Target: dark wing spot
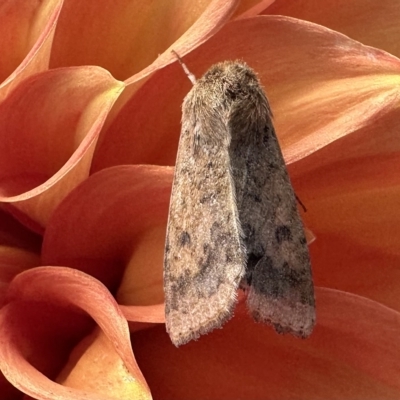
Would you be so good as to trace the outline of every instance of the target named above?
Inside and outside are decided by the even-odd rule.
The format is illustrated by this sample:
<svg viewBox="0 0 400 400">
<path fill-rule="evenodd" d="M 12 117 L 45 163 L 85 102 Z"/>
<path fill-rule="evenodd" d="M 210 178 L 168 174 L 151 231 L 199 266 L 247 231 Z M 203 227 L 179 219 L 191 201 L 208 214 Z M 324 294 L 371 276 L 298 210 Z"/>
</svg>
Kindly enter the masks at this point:
<svg viewBox="0 0 400 400">
<path fill-rule="evenodd" d="M 280 225 L 282 226 L 278 226 L 275 231 L 275 236 L 278 243 L 279 244 L 283 242 L 284 241 L 290 241 L 292 240 L 292 236 L 291 231 L 289 227 L 285 225 Z"/>
<path fill-rule="evenodd" d="M 252 253 L 248 255 L 248 256 L 245 275 L 243 279 L 245 283 L 249 286 L 251 286 L 252 282 L 253 275 L 254 269 L 262 257 L 262 255 L 257 255 L 253 253 Z"/>
<path fill-rule="evenodd" d="M 242 226 L 243 233 L 245 238 L 249 241 L 253 239 L 255 234 L 255 228 L 251 225 L 248 223 L 247 223 Z"/>
<path fill-rule="evenodd" d="M 254 201 L 256 203 L 261 203 L 262 201 L 262 200 L 259 194 L 252 192 L 245 192 L 244 195 L 247 199 Z"/>
<path fill-rule="evenodd" d="M 248 260 L 247 261 L 247 265 L 248 269 L 253 270 L 256 265 L 262 257 L 262 255 L 258 256 L 260 255 L 253 254 L 249 254 Z"/>
<path fill-rule="evenodd" d="M 180 244 L 182 247 L 187 245 L 189 246 L 191 242 L 191 238 L 188 232 L 187 231 L 183 231 L 180 236 L 179 239 Z"/>
</svg>

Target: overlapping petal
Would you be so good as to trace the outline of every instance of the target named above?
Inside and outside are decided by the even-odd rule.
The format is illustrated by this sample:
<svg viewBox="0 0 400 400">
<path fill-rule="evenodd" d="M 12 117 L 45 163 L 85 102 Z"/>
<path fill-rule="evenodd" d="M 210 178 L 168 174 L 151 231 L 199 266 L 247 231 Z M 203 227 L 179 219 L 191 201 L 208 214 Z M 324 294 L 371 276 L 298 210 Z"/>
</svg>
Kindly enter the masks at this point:
<svg viewBox="0 0 400 400">
<path fill-rule="evenodd" d="M 41 237 L 32 233 L 32 232 L 22 226 L 8 214 L 0 209 L 0 307 L 3 305 L 5 296 L 9 284 L 14 277 L 27 269 L 35 267 L 40 265 L 40 255 Z"/>
<path fill-rule="evenodd" d="M 82 2 L 78 0 L 66 0 L 55 37 L 51 61 L 51 67 L 95 64 L 107 69 L 118 79 L 125 80 L 137 73 L 145 75 L 144 71 L 154 69 L 152 63 L 174 43 L 175 50 L 186 52 L 205 40 L 220 29 L 236 8 L 238 0 L 198 0 L 150 1 L 142 0 L 133 2 L 129 0 L 114 2 L 104 0 L 93 2 Z M 166 60 L 171 60 L 175 57 L 168 52 Z M 161 65 L 158 59 L 157 66 Z"/>
<path fill-rule="evenodd" d="M 397 88 L 400 81 L 400 63 L 398 59 L 382 51 L 365 46 L 338 33 L 314 24 L 285 17 L 265 16 L 232 22 L 227 25 L 211 39 L 185 57 L 185 62 L 196 76 L 201 76 L 214 62 L 238 58 L 243 59 L 258 72 L 267 92 L 275 117 L 275 123 L 286 161 L 291 163 L 368 124 L 371 119 L 388 111 L 397 104 Z M 180 105 L 191 84 L 183 72 L 179 64 L 175 63 L 161 70 L 145 83 L 122 110 L 104 133 L 104 139 L 95 156 L 93 170 L 121 163 L 174 164 L 180 128 Z M 307 64 L 307 69 L 298 67 Z"/>
<path fill-rule="evenodd" d="M 397 170 L 400 148 L 397 131 L 400 66 L 396 36 L 399 7 L 393 2 L 342 2 L 277 1 L 265 11 L 275 15 L 246 19 L 273 1 L 243 0 L 232 16 L 238 1 L 132 2 L 85 2 L 65 0 L 54 41 L 53 34 L 62 2 L 43 1 L 35 19 L 30 19 L 33 8 L 9 21 L 21 23 L 26 15 L 30 31 L 29 44 L 3 65 L 15 81 L 1 93 L 10 94 L 0 106 L 0 200 L 9 202 L 8 210 L 26 224 L 39 230 L 46 226 L 41 264 L 59 267 L 37 268 L 40 241 L 35 235 L 32 246 L 25 230 L 19 240 L 2 228 L 13 225 L 0 213 L 1 300 L 6 304 L 0 311 L 0 368 L 12 384 L 35 398 L 53 398 L 149 398 L 149 390 L 130 350 L 126 318 L 140 366 L 156 398 L 257 398 L 344 398 L 353 399 L 398 398 L 400 389 L 396 373 L 400 349 L 395 338 L 400 326 L 400 302 L 397 200 L 400 194 Z M 275 124 L 296 192 L 309 209 L 302 218 L 317 240 L 310 246 L 315 280 L 317 288 L 317 328 L 308 341 L 275 335 L 272 329 L 250 321 L 241 302 L 234 318 L 221 330 L 176 350 L 165 333 L 163 312 L 162 267 L 166 223 L 173 169 L 159 165 L 174 165 L 180 128 L 180 106 L 191 85 L 170 49 L 178 52 L 195 76 L 201 76 L 215 61 L 242 58 L 260 74 L 275 116 Z M 51 67 L 88 64 L 100 64 L 125 83 L 119 82 L 99 67 L 65 68 L 32 76 L 34 65 L 46 70 L 51 43 Z M 19 399 L 18 391 L 0 379 L 0 392 Z M 329 26 L 363 43 L 316 24 L 287 17 L 291 15 Z M 365 45 L 372 45 L 391 51 L 393 55 Z M 21 67 L 13 76 L 12 65 Z M 239 19 L 223 26 L 230 17 Z"/>
<path fill-rule="evenodd" d="M 38 254 L 13 247 L 5 246 L 0 246 L 0 308 L 3 304 L 6 291 L 7 292 L 9 283 L 16 276 L 27 269 L 41 265 L 40 264 L 40 258 Z"/>
<path fill-rule="evenodd" d="M 104 170 L 93 175 L 68 195 L 51 217 L 45 233 L 42 254 L 42 264 L 65 265 L 81 270 L 103 281 L 116 296 L 117 301 L 121 303 L 124 315 L 130 322 L 131 331 L 143 329 L 155 323 L 164 322 L 164 313 L 162 279 L 162 265 L 166 223 L 173 169 L 168 167 L 136 166 L 120 166 Z M 85 386 L 80 377 L 86 372 L 107 346 L 102 336 L 95 332 L 93 338 L 88 338 L 75 349 L 67 366 L 68 379 L 64 382 L 64 371 L 61 376 L 65 385 L 73 381 L 78 387 Z M 108 375 L 119 377 L 121 372 L 115 365 L 115 357 L 103 359 L 105 365 L 111 365 L 109 371 L 102 371 Z M 72 361 L 79 357 L 78 364 Z M 86 349 L 90 343 L 90 350 Z"/>
<path fill-rule="evenodd" d="M 154 398 L 186 399 L 189 392 L 198 398 L 219 399 L 245 398 L 258 399 L 349 399 L 353 400 L 398 399 L 400 388 L 397 374 L 400 349 L 395 344 L 400 326 L 400 315 L 392 310 L 372 301 L 343 292 L 320 288 L 317 290 L 318 314 L 318 324 L 310 339 L 301 340 L 287 336 L 279 336 L 272 329 L 253 322 L 247 315 L 242 303 L 237 309 L 235 318 L 228 322 L 222 329 L 178 349 L 171 344 L 163 326 L 144 332 L 138 332 L 132 335 L 132 345 L 139 364 L 152 390 Z"/>
<path fill-rule="evenodd" d="M 44 267 L 32 269 L 21 274 L 13 280 L 8 290 L 7 303 L 0 311 L 0 355 L 0 366 L 3 373 L 13 385 L 34 398 L 58 398 L 63 400 L 80 398 L 109 400 L 117 398 L 131 398 L 146 399 L 150 398 L 148 387 L 135 361 L 130 344 L 128 325 L 114 299 L 105 287 L 93 278 L 78 271 L 67 268 Z M 67 364 L 58 380 L 64 385 L 53 381 L 68 358 L 70 350 L 82 337 L 93 329 L 92 317 L 102 331 L 96 331 L 79 344 L 71 356 L 70 363 L 75 367 L 75 371 L 81 369 L 81 375 L 74 376 Z"/>
<path fill-rule="evenodd" d="M 24 79 L 34 74 L 47 69 L 48 67 L 54 34 L 56 28 L 59 15 L 63 4 L 63 0 L 47 0 L 40 2 L 36 2 L 20 0 L 3 2 L 0 6 L 0 46 L 2 53 L 0 63 L 0 100 L 3 100 L 8 94 L 14 88 Z"/>
<path fill-rule="evenodd" d="M 113 103 L 125 86 L 112 78 L 108 72 L 98 67 L 81 67 L 54 70 L 36 75 L 23 81 L 0 106 L 0 201 L 11 203 L 19 211 L 18 216 L 33 221 L 37 228 L 43 227 L 56 206 L 69 191 L 88 176 L 92 155 L 99 133 Z"/>
<path fill-rule="evenodd" d="M 238 7 L 235 11 L 234 16 L 233 14 L 233 19 L 237 19 L 250 17 L 255 16 L 259 14 L 271 5 L 276 0 L 241 0 Z"/>
<path fill-rule="evenodd" d="M 316 280 L 322 285 L 337 288 L 368 297 L 400 311 L 400 281 L 398 244 L 400 240 L 399 226 L 398 200 L 400 193 L 400 181 L 398 177 L 398 162 L 400 155 L 398 136 L 398 124 L 399 112 L 394 110 L 378 120 L 372 122 L 352 135 L 334 143 L 295 164 L 290 170 L 298 192 L 309 209 L 304 217 L 307 224 L 316 236 L 318 245 L 311 246 L 313 262 L 319 267 L 314 269 Z"/>
<path fill-rule="evenodd" d="M 71 193 L 57 209 L 50 220 L 45 233 L 42 251 L 42 263 L 52 265 L 66 265 L 81 270 L 102 281 L 114 293 L 121 304 L 130 305 L 155 305 L 163 302 L 162 279 L 163 255 L 168 208 L 172 179 L 173 169 L 169 167 L 130 165 L 110 168 L 93 175 Z"/>
<path fill-rule="evenodd" d="M 258 71 L 266 87 L 276 119 L 277 130 L 287 161 L 294 163 L 291 172 L 296 189 L 309 210 L 305 217 L 306 223 L 318 238 L 311 250 L 316 282 L 370 297 L 394 309 L 390 309 L 361 297 L 354 302 L 345 293 L 339 292 L 325 300 L 324 291 L 317 297 L 318 318 L 328 319 L 329 313 L 324 311 L 324 302 L 330 300 L 330 312 L 338 310 L 331 322 L 331 332 L 321 343 L 333 341 L 343 354 L 349 354 L 357 360 L 351 366 L 350 359 L 332 360 L 332 354 L 324 355 L 324 349 L 303 354 L 307 361 L 305 370 L 312 372 L 298 386 L 299 398 L 307 398 L 319 392 L 321 397 L 329 391 L 332 375 L 326 373 L 327 368 L 334 376 L 338 397 L 347 394 L 349 398 L 377 398 L 396 398 L 399 392 L 392 373 L 382 385 L 383 371 L 376 364 L 386 352 L 386 344 L 395 342 L 390 335 L 399 328 L 394 326 L 371 353 L 366 352 L 381 333 L 380 324 L 375 325 L 376 316 L 381 312 L 385 321 L 392 319 L 398 324 L 398 274 L 396 270 L 398 237 L 394 232 L 398 224 L 395 216 L 397 193 L 396 162 L 398 158 L 395 122 L 398 115 L 399 60 L 389 54 L 363 45 L 337 33 L 315 25 L 283 17 L 274 17 L 239 21 L 230 24 L 204 45 L 184 58 L 193 72 L 204 71 L 214 62 L 229 58 L 231 48 Z M 134 137 L 136 148 L 128 147 L 132 154 L 117 153 L 126 162 L 174 163 L 176 142 L 170 142 L 173 135 L 179 131 L 179 115 L 173 111 L 178 105 L 177 94 L 191 89 L 188 81 L 185 89 L 173 64 L 158 73 L 140 89 L 142 103 L 136 102 L 134 121 L 138 131 Z M 244 368 L 245 359 L 235 364 L 231 358 L 225 360 L 219 370 L 210 374 L 209 364 L 197 364 L 202 354 L 213 364 L 218 365 L 212 354 L 220 355 L 220 343 L 215 342 L 207 353 L 204 348 L 197 353 L 193 353 L 171 372 L 171 379 L 176 379 L 176 386 L 160 386 L 161 379 L 151 367 L 142 366 L 151 385 L 165 395 L 180 394 L 183 398 L 195 388 L 197 393 L 222 395 L 214 390 L 222 382 L 240 382 L 234 391 L 249 387 L 245 382 L 253 374 Z M 186 378 L 181 375 L 190 359 L 196 359 L 196 371 L 203 370 L 216 379 L 205 385 L 206 377 L 200 374 L 198 383 L 193 376 L 193 369 Z M 260 362 L 255 367 L 259 373 L 259 396 L 265 395 L 265 372 Z M 137 335 L 148 335 L 156 331 L 163 335 L 162 348 L 169 345 L 163 327 Z M 346 347 L 355 345 L 360 339 L 367 343 L 357 352 L 347 352 Z M 272 366 L 278 363 L 274 350 L 258 349 L 260 354 L 271 354 Z M 285 385 L 279 379 L 270 398 L 276 398 Z M 242 381 L 225 369 L 227 364 L 239 369 Z M 320 375 L 331 377 L 318 389 L 311 383 L 320 380 Z M 358 328 L 353 332 L 340 334 L 351 321 Z M 393 373 L 396 358 L 388 358 L 386 367 Z M 287 366 L 287 374 L 291 376 L 297 372 L 293 362 Z M 266 41 L 266 36 L 280 39 L 284 46 Z M 369 326 L 374 327 L 372 336 L 362 339 Z M 127 126 L 121 118 L 116 134 Z M 153 119 L 145 119 L 146 111 L 152 108 Z M 243 337 L 242 333 L 234 332 L 232 341 Z M 382 260 L 384 271 L 378 267 L 382 253 L 387 255 Z M 348 307 L 347 321 L 340 315 Z M 182 353 L 172 353 L 174 363 Z M 142 136 L 141 132 L 152 132 L 151 136 Z M 380 204 L 385 204 L 384 210 L 377 211 Z M 230 358 L 235 353 L 229 345 Z M 227 399 L 234 395 L 227 390 Z M 371 357 L 365 364 L 365 354 Z M 240 393 L 245 397 L 255 393 Z M 249 337 L 258 337 L 254 331 Z M 155 358 L 146 353 L 146 359 Z M 300 70 L 298 65 L 308 65 Z M 366 366 L 369 373 L 364 377 Z M 339 352 L 334 357 L 343 357 Z"/>
<path fill-rule="evenodd" d="M 277 0 L 263 12 L 267 14 L 285 15 L 317 23 L 345 34 L 356 40 L 368 45 L 384 50 L 398 57 L 400 56 L 400 44 L 398 39 L 400 34 L 400 28 L 399 24 L 400 14 L 400 6 L 399 2 L 390 0 L 383 0 L 379 1 L 371 0 L 354 0 L 350 1 L 342 0 L 324 0 L 323 5 L 317 0 Z"/>
</svg>

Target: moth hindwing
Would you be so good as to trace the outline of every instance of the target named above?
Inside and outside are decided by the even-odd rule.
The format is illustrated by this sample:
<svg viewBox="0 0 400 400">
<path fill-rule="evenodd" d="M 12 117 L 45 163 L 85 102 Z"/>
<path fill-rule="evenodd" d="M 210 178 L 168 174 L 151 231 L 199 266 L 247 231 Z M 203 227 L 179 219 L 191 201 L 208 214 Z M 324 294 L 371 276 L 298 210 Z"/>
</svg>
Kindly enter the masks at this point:
<svg viewBox="0 0 400 400">
<path fill-rule="evenodd" d="M 183 102 L 182 127 L 171 197 L 165 249 L 164 276 L 166 327 L 172 341 L 177 347 L 220 326 L 231 317 L 237 298 L 237 290 L 240 286 L 248 293 L 247 302 L 248 309 L 255 320 L 272 324 L 279 333 L 287 332 L 306 338 L 311 332 L 315 322 L 314 293 L 308 249 L 293 190 L 275 133 L 269 104 L 256 75 L 245 63 L 236 61 L 216 64 L 195 84 Z"/>
</svg>

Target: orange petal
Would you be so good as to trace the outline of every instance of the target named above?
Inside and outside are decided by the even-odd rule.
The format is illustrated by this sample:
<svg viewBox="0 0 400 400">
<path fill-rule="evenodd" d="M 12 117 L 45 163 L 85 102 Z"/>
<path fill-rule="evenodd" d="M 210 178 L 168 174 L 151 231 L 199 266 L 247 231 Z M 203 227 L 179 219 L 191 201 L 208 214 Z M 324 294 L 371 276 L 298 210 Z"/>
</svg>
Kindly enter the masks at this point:
<svg viewBox="0 0 400 400">
<path fill-rule="evenodd" d="M 124 117 L 129 114 L 131 117 L 135 115 L 137 111 L 136 107 L 143 108 L 140 104 L 132 103 L 131 99 L 146 81 L 152 73 L 176 61 L 176 55 L 171 51 L 173 50 L 182 57 L 188 52 L 207 40 L 220 29 L 233 13 L 238 3 L 238 0 L 213 0 L 205 7 L 193 8 L 193 1 L 187 2 L 187 7 L 179 0 L 179 8 L 182 12 L 182 25 L 175 24 L 177 20 L 174 16 L 174 27 L 179 26 L 179 35 L 174 35 L 175 41 L 171 41 L 161 49 L 157 50 L 157 56 L 154 54 L 153 58 L 154 62 L 125 81 L 127 88 L 114 107 L 109 118 L 109 124 L 122 109 L 123 113 L 122 122 L 120 116 L 119 119 L 123 125 L 130 125 L 131 118 L 124 122 Z M 99 160 L 108 156 L 103 153 L 109 154 L 108 147 L 114 148 L 113 144 L 109 142 L 109 137 L 107 136 L 96 151 L 100 153 Z M 149 53 L 149 48 L 156 49 L 154 42 L 153 40 L 150 46 L 143 46 L 140 44 L 146 55 L 144 58 L 143 66 L 152 60 L 146 60 Z M 100 164 L 93 166 L 92 170 L 96 171 L 106 166 L 106 160 Z M 119 141 L 125 142 L 125 138 L 120 136 Z M 132 132 L 124 130 L 130 137 Z M 165 2 L 170 7 L 173 3 L 171 2 Z M 190 20 L 190 25 L 185 25 L 187 20 Z M 199 0 L 199 4 L 206 5 L 200 0 Z M 143 51 L 138 49 L 139 55 Z M 164 24 L 159 25 L 164 29 Z M 152 142 L 150 137 L 148 143 Z M 115 165 L 115 162 L 108 165 Z M 157 5 L 153 1 L 151 4 Z M 126 135 L 121 132 L 121 136 Z M 131 67 L 130 72 L 134 71 Z M 145 2 L 146 5 L 151 3 Z M 135 59 L 136 64 L 139 62 Z M 151 29 L 153 32 L 153 24 Z M 163 37 L 162 33 L 159 37 Z M 117 150 L 122 156 L 121 152 Z"/>
<path fill-rule="evenodd" d="M 397 365 L 400 353 L 397 337 L 400 327 L 400 314 L 366 299 L 346 293 L 324 289 L 317 289 L 317 326 L 310 339 L 304 340 L 278 335 L 269 327 L 255 323 L 247 316 L 242 303 L 236 310 L 236 316 L 221 329 L 177 349 L 171 343 L 163 326 L 135 333 L 131 337 L 135 354 L 155 397 L 181 399 L 196 398 L 219 399 L 245 398 L 258 399 L 325 399 L 329 398 L 348 399 L 397 399 L 400 395 Z"/>
<path fill-rule="evenodd" d="M 235 21 L 230 23 L 203 45 L 186 56 L 184 61 L 196 76 L 201 76 L 213 63 L 230 59 L 243 59 L 257 71 L 266 89 L 275 118 L 275 124 L 287 163 L 293 162 L 368 124 L 372 118 L 377 118 L 397 105 L 397 93 L 400 80 L 400 61 L 385 52 L 364 46 L 338 33 L 320 26 L 286 17 L 265 16 Z M 121 111 L 104 133 L 104 139 L 93 160 L 93 171 L 117 164 L 141 163 L 174 165 L 180 129 L 181 102 L 192 86 L 177 62 L 160 70 L 141 87 Z"/>
<path fill-rule="evenodd" d="M 290 170 L 295 188 L 308 208 L 308 212 L 303 215 L 306 224 L 315 234 L 317 238 L 316 242 L 310 246 L 314 269 L 314 276 L 319 285 L 323 285 L 367 296 L 400 311 L 400 281 L 398 247 L 400 240 L 398 204 L 400 189 L 398 174 L 398 162 L 400 155 L 400 146 L 398 138 L 398 123 L 400 112 L 395 110 L 355 133 L 334 143 L 291 166 Z"/>
<path fill-rule="evenodd" d="M 87 177 L 94 146 L 102 126 L 111 106 L 124 87 L 122 83 L 113 79 L 107 71 L 97 67 L 81 67 L 55 70 L 41 73 L 23 81 L 0 106 L 0 201 L 13 203 L 15 208 L 43 227 L 56 206 L 71 189 Z"/>
<path fill-rule="evenodd" d="M 11 400 L 20 400 L 21 398 L 21 392 L 10 383 L 4 376 L 0 370 L 0 392 L 2 395 L 4 399 Z"/>
<path fill-rule="evenodd" d="M 342 0 L 324 0 L 323 4 L 314 0 L 276 0 L 275 3 L 265 10 L 265 14 L 285 15 L 317 23 L 345 34 L 356 40 L 368 45 L 383 49 L 397 56 L 400 56 L 400 44 L 398 39 L 400 34 L 400 6 L 399 2 L 391 0 L 354 0 L 350 1 Z"/>
<path fill-rule="evenodd" d="M 65 400 L 80 398 L 91 399 L 114 399 L 117 393 L 122 399 L 128 393 L 136 398 L 145 399 L 150 397 L 147 385 L 135 361 L 130 344 L 128 325 L 112 296 L 103 285 L 91 277 L 75 270 L 58 267 L 40 267 L 18 275 L 10 285 L 8 296 L 8 304 L 0 310 L 0 368 L 9 381 L 20 390 L 35 398 L 59 398 Z M 61 380 L 66 382 L 66 387 L 51 380 L 65 361 L 65 357 L 80 338 L 89 332 L 91 325 L 90 318 L 81 312 L 83 311 L 94 319 L 102 330 L 101 334 L 97 333 L 79 345 L 71 360 L 72 366 L 64 368 Z M 75 377 L 72 371 L 74 365 L 85 376 L 84 380 Z M 103 356 L 107 362 L 98 362 Z M 78 360 L 76 354 L 82 352 Z"/>
<path fill-rule="evenodd" d="M 39 254 L 40 252 L 42 241 L 42 237 L 33 233 L 20 224 L 7 213 L 0 209 L 0 241 L 1 245 L 6 246 L 13 247 L 30 251 Z"/>
<path fill-rule="evenodd" d="M 138 368 L 135 363 L 136 374 L 132 374 L 128 369 L 125 363 L 116 352 L 115 345 L 101 330 L 96 329 L 76 346 L 70 356 L 69 362 L 58 377 L 56 381 L 64 386 L 71 387 L 95 394 L 97 393 L 112 399 L 119 399 L 123 400 L 136 399 L 150 399 L 151 397 L 149 390 Z"/>
<path fill-rule="evenodd" d="M 15 276 L 26 270 L 40 265 L 40 259 L 39 255 L 34 253 L 12 247 L 4 246 L 0 246 L 0 307 L 3 305 L 6 292 L 10 283 Z"/>
<path fill-rule="evenodd" d="M 24 79 L 36 73 L 47 69 L 55 30 L 57 22 L 63 2 L 62 0 L 47 0 L 39 2 L 35 2 L 20 0 L 13 0 L 2 4 L 0 8 L 0 47 L 2 51 L 0 62 L 0 82 L 4 82 L 0 85 L 0 100 L 4 99 L 12 89 Z"/>
<path fill-rule="evenodd" d="M 163 302 L 162 271 L 165 234 L 173 169 L 166 167 L 140 166 L 121 166 L 104 170 L 93 175 L 77 188 L 61 203 L 50 220 L 45 233 L 42 254 L 43 263 L 54 265 L 65 265 L 82 270 L 102 281 L 114 292 L 118 289 L 118 301 L 126 305 L 155 305 Z"/>
<path fill-rule="evenodd" d="M 41 238 L 25 228 L 21 225 L 9 215 L 0 209 L 0 308 L 3 304 L 6 291 L 7 292 L 9 284 L 16 275 L 27 269 L 40 265 L 40 256 Z M 0 393 L 4 393 L 1 390 L 0 388 Z"/>
<path fill-rule="evenodd" d="M 241 0 L 239 7 L 236 10 L 233 17 L 237 19 L 242 18 L 252 17 L 257 15 L 263 11 L 272 4 L 276 0 Z"/>
<path fill-rule="evenodd" d="M 107 69 L 116 77 L 120 79 L 126 79 L 149 65 L 162 53 L 175 42 L 177 43 L 176 51 L 191 47 L 200 40 L 206 40 L 208 31 L 214 31 L 221 26 L 223 21 L 227 20 L 234 10 L 237 0 L 202 0 L 150 1 L 142 0 L 133 2 L 129 0 L 121 0 L 117 2 L 99 1 L 95 3 L 69 0 L 65 4 L 60 18 L 52 52 L 51 67 L 91 64 L 99 65 Z M 173 54 L 168 54 L 169 60 L 173 58 Z M 208 18 L 203 18 L 203 12 L 207 14 Z M 195 22 L 201 17 L 201 23 Z"/>
</svg>

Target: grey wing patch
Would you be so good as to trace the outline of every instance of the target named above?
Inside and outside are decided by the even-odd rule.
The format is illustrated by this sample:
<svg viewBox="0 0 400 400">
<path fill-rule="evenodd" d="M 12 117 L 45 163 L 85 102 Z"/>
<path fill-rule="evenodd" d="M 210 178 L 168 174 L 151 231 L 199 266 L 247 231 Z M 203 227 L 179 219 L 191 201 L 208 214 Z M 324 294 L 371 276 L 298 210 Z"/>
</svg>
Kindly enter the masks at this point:
<svg viewBox="0 0 400 400">
<path fill-rule="evenodd" d="M 202 141 L 201 130 L 197 123 L 189 118 L 184 118 L 171 197 L 164 263 L 164 288 L 165 294 L 166 328 L 173 343 L 178 346 L 186 343 L 215 328 L 219 327 L 231 317 L 233 308 L 236 303 L 237 290 L 244 273 L 245 258 L 240 237 L 237 208 L 235 202 L 234 189 L 229 164 L 227 141 Z"/>
<path fill-rule="evenodd" d="M 241 285 L 248 289 L 247 305 L 251 314 L 256 321 L 272 324 L 278 333 L 291 333 L 297 336 L 306 337 L 310 334 L 315 323 L 315 308 L 313 284 L 308 249 L 301 220 L 298 213 L 296 200 L 271 120 L 270 120 L 258 135 L 262 142 L 256 141 L 249 149 L 249 156 L 245 157 L 247 175 L 246 183 L 241 192 L 241 201 L 238 200 L 240 219 L 243 223 L 244 239 L 247 250 L 247 263 L 246 276 Z"/>
</svg>

